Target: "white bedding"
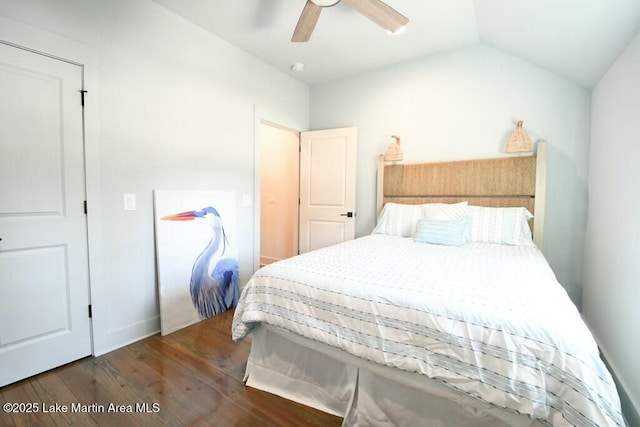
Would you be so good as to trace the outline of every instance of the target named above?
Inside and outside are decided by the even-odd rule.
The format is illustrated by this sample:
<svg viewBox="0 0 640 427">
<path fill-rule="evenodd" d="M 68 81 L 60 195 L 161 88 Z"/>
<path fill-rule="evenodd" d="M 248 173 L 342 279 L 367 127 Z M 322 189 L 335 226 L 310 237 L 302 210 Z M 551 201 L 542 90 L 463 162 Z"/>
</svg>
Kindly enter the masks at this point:
<svg viewBox="0 0 640 427">
<path fill-rule="evenodd" d="M 623 426 L 618 396 L 610 375 L 599 358 L 596 344 L 564 290 L 559 284 L 543 256 L 536 247 L 471 243 L 461 247 L 440 246 L 416 243 L 411 239 L 382 235 L 372 235 L 272 264 L 256 272 L 243 291 L 234 318 L 232 329 L 234 340 L 241 340 L 259 321 L 332 346 L 369 361 L 438 379 L 449 387 L 501 408 L 524 414 L 552 425 L 601 426 Z"/>
</svg>

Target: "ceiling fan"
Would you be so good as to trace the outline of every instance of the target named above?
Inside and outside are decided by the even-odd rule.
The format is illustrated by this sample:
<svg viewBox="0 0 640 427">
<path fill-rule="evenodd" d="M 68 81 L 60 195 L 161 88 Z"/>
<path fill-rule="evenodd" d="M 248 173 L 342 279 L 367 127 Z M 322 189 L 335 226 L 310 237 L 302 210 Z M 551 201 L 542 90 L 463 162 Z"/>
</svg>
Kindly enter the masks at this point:
<svg viewBox="0 0 640 427">
<path fill-rule="evenodd" d="M 392 33 L 396 33 L 403 29 L 410 20 L 380 0 L 344 0 L 346 3 L 384 29 Z M 293 34 L 291 42 L 307 42 L 310 38 L 323 8 L 336 6 L 341 0 L 307 0 Z"/>
</svg>

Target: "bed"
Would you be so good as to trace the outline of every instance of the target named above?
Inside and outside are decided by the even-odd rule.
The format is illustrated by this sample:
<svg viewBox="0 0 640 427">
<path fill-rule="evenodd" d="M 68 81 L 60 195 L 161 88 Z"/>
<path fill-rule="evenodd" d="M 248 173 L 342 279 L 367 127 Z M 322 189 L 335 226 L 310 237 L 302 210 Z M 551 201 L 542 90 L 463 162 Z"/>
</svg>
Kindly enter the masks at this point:
<svg viewBox="0 0 640 427">
<path fill-rule="evenodd" d="M 252 342 L 245 377 L 246 384 L 345 418 L 344 425 L 512 426 L 561 425 L 588 426 L 623 426 L 619 400 L 612 378 L 601 361 L 595 341 L 538 248 L 543 239 L 546 143 L 538 143 L 537 156 L 411 165 L 385 165 L 381 159 L 378 172 L 379 220 L 371 235 L 274 263 L 257 271 L 244 288 L 232 324 L 232 338 L 238 341 L 251 334 Z"/>
</svg>

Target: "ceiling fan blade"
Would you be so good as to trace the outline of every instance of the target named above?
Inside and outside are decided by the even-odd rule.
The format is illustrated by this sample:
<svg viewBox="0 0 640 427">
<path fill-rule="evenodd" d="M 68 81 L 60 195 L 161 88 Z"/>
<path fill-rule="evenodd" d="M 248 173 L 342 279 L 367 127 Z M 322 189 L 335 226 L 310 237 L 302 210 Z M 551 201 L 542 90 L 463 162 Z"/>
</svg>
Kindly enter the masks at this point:
<svg viewBox="0 0 640 427">
<path fill-rule="evenodd" d="M 392 33 L 396 33 L 407 25 L 409 19 L 391 7 L 379 0 L 343 0 L 359 12 L 386 30 Z"/>
<path fill-rule="evenodd" d="M 310 38 L 320 15 L 322 9 L 310 0 L 307 1 L 302 12 L 295 29 L 291 41 L 294 42 L 307 42 Z"/>
</svg>

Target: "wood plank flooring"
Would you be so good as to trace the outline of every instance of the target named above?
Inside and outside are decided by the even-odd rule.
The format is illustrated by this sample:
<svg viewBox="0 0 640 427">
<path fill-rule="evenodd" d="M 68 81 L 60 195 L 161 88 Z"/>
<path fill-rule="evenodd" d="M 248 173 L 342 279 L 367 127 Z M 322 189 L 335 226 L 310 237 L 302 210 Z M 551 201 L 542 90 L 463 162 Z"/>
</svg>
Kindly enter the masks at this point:
<svg viewBox="0 0 640 427">
<path fill-rule="evenodd" d="M 0 404 L 24 404 L 19 412 L 0 411 L 0 426 L 162 426 L 340 426 L 342 419 L 246 386 L 242 382 L 250 345 L 249 338 L 237 344 L 230 339 L 232 310 L 164 337 L 156 335 L 99 357 L 86 358 L 0 389 Z M 24 409 L 37 407 L 37 412 L 26 413 Z"/>
</svg>

